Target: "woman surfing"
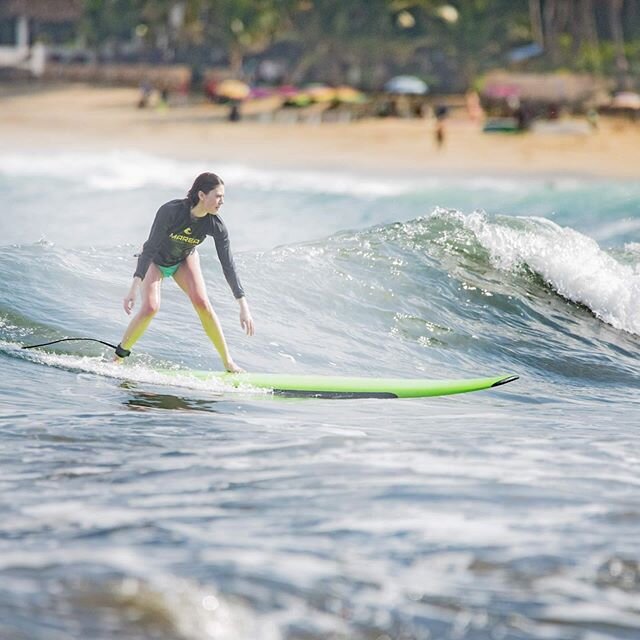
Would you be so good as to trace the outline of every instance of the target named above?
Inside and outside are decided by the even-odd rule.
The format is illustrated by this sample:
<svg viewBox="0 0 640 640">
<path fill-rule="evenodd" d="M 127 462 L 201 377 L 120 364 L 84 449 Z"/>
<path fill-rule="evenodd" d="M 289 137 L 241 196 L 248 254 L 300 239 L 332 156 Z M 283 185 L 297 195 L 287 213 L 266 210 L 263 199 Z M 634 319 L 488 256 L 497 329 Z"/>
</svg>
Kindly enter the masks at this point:
<svg viewBox="0 0 640 640">
<path fill-rule="evenodd" d="M 254 324 L 242 286 L 237 275 L 226 227 L 218 213 L 224 202 L 224 184 L 221 178 L 213 173 L 202 173 L 195 180 L 186 198 L 172 200 L 161 206 L 157 213 L 148 238 L 139 257 L 131 287 L 123 302 L 125 312 L 130 315 L 133 309 L 138 291 L 141 297 L 141 305 L 136 315 L 132 318 L 116 351 L 116 361 L 120 361 L 129 355 L 133 346 L 146 330 L 160 306 L 162 279 L 171 276 L 190 299 L 206 333 L 218 352 L 226 370 L 230 372 L 242 372 L 230 355 L 219 320 L 208 298 L 197 249 L 207 236 L 213 237 L 224 275 L 240 307 L 240 325 L 250 337 L 254 334 Z"/>
</svg>

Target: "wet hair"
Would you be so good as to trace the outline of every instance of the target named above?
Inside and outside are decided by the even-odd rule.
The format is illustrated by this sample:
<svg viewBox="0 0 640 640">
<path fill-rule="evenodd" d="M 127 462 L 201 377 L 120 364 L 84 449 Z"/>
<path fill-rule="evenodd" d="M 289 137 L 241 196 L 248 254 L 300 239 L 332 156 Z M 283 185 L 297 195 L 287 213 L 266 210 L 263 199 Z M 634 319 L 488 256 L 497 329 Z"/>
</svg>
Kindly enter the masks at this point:
<svg viewBox="0 0 640 640">
<path fill-rule="evenodd" d="M 217 174 L 206 172 L 197 176 L 187 196 L 190 202 L 191 207 L 195 207 L 199 201 L 198 193 L 201 191 L 206 194 L 218 186 L 225 185 L 223 181 Z"/>
</svg>

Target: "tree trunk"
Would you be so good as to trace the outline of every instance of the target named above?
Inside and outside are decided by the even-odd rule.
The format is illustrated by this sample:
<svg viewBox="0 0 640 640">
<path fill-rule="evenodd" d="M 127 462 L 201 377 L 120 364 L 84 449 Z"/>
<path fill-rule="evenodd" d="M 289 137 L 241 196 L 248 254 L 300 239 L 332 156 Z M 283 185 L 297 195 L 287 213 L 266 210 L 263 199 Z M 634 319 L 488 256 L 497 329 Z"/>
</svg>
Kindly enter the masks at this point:
<svg viewBox="0 0 640 640">
<path fill-rule="evenodd" d="M 556 17 L 557 29 L 559 33 L 566 31 L 572 18 L 573 10 L 573 3 L 569 0 L 565 0 L 557 4 Z"/>
<path fill-rule="evenodd" d="M 242 80 L 243 74 L 242 75 L 244 59 L 244 53 L 240 44 L 238 42 L 231 45 L 229 52 L 229 67 L 233 78 Z"/>
<path fill-rule="evenodd" d="M 620 85 L 624 88 L 629 88 L 630 83 L 629 72 L 629 64 L 625 54 L 624 41 L 624 36 L 622 22 L 622 12 L 624 0 L 609 0 L 608 5 L 611 36 L 614 44 L 616 68 Z"/>
<path fill-rule="evenodd" d="M 594 0 L 577 0 L 577 12 L 579 28 L 579 46 L 587 48 L 589 57 L 593 66 L 593 69 L 597 72 L 601 71 L 601 67 L 600 44 L 596 26 Z"/>
<path fill-rule="evenodd" d="M 584 29 L 585 42 L 591 47 L 598 48 L 600 43 L 599 42 L 595 17 L 595 13 L 594 0 L 580 0 L 580 11 Z"/>
<path fill-rule="evenodd" d="M 541 0 L 529 0 L 529 9 L 532 37 L 533 41 L 537 43 L 541 46 L 544 46 L 544 40 L 541 5 Z"/>
<path fill-rule="evenodd" d="M 546 0 L 543 13 L 544 26 L 545 46 L 546 51 L 552 64 L 556 64 L 558 59 L 558 27 L 557 23 L 558 11 L 558 0 Z"/>
</svg>

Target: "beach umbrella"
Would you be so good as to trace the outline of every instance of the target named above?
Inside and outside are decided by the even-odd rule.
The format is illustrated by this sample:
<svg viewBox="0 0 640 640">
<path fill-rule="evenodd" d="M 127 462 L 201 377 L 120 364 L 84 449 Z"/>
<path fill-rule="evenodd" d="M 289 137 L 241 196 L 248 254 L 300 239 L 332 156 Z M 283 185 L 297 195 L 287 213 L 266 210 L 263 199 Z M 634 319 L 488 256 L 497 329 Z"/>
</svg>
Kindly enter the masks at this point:
<svg viewBox="0 0 640 640">
<path fill-rule="evenodd" d="M 305 107 L 310 105 L 313 101 L 310 95 L 303 91 L 299 91 L 296 95 L 291 97 L 286 100 L 286 104 L 296 107 Z"/>
<path fill-rule="evenodd" d="M 333 88 L 323 84 L 317 83 L 313 83 L 305 87 L 306 94 L 309 95 L 312 100 L 317 103 L 328 103 L 333 101 L 336 97 L 336 90 Z"/>
<path fill-rule="evenodd" d="M 282 85 L 277 88 L 277 92 L 281 97 L 286 98 L 291 98 L 297 95 L 300 91 L 300 89 L 292 85 Z"/>
<path fill-rule="evenodd" d="M 507 56 L 509 61 L 512 63 L 519 63 L 541 55 L 544 53 L 544 49 L 536 42 L 514 48 L 508 52 Z"/>
<path fill-rule="evenodd" d="M 282 85 L 277 89 L 277 93 L 284 99 L 284 104 L 288 106 L 302 107 L 307 106 L 312 102 L 311 96 L 305 91 L 303 91 L 296 87 L 291 85 Z"/>
<path fill-rule="evenodd" d="M 252 99 L 260 99 L 269 97 L 274 95 L 274 89 L 267 87 L 252 87 L 250 93 L 248 97 Z"/>
<path fill-rule="evenodd" d="M 364 93 L 352 87 L 344 85 L 345 86 L 340 86 L 335 89 L 335 97 L 339 102 L 349 104 L 359 104 L 365 102 L 367 99 Z"/>
<path fill-rule="evenodd" d="M 414 95 L 425 95 L 428 91 L 428 85 L 422 80 L 415 76 L 402 75 L 391 78 L 384 86 L 384 90 L 388 93 Z"/>
<path fill-rule="evenodd" d="M 216 96 L 220 98 L 225 98 L 231 100 L 243 100 L 249 96 L 251 90 L 248 84 L 241 81 L 233 79 L 226 79 L 218 84 L 215 90 Z"/>
<path fill-rule="evenodd" d="M 483 92 L 487 97 L 495 99 L 507 99 L 517 97 L 520 95 L 520 89 L 516 84 L 505 82 L 502 83 L 498 82 L 494 82 L 486 85 Z"/>
<path fill-rule="evenodd" d="M 611 102 L 612 107 L 627 109 L 632 109 L 636 110 L 640 109 L 640 94 L 634 92 L 626 91 L 617 93 L 613 98 Z"/>
</svg>

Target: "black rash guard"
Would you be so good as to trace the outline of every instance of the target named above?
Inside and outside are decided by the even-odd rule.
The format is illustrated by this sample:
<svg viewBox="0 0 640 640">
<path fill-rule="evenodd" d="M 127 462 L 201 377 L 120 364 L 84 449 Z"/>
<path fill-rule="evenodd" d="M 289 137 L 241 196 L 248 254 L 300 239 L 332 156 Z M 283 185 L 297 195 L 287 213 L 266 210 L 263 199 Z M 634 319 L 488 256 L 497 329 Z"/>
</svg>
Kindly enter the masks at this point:
<svg viewBox="0 0 640 640">
<path fill-rule="evenodd" d="M 224 275 L 236 299 L 242 298 L 245 294 L 238 278 L 230 248 L 228 233 L 223 221 L 218 215 L 208 214 L 199 218 L 192 217 L 189 199 L 170 200 L 158 210 L 148 238 L 139 257 L 134 277 L 144 277 L 152 261 L 161 266 L 172 266 L 184 260 L 208 235 L 213 236 L 218 256 L 221 263 Z"/>
</svg>

